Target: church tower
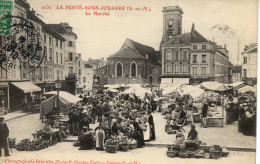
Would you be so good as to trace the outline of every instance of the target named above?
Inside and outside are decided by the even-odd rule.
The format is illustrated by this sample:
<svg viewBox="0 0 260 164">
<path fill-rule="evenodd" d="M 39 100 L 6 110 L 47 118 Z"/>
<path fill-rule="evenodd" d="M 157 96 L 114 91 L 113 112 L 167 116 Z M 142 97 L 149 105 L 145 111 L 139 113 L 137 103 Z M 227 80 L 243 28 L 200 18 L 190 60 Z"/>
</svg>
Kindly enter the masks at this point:
<svg viewBox="0 0 260 164">
<path fill-rule="evenodd" d="M 161 46 L 168 41 L 173 38 L 174 35 L 178 35 L 182 34 L 182 16 L 183 12 L 181 8 L 178 6 L 166 6 L 168 7 L 164 7 L 162 13 L 163 11 L 163 34 L 160 46 L 160 50 L 161 50 Z"/>
</svg>

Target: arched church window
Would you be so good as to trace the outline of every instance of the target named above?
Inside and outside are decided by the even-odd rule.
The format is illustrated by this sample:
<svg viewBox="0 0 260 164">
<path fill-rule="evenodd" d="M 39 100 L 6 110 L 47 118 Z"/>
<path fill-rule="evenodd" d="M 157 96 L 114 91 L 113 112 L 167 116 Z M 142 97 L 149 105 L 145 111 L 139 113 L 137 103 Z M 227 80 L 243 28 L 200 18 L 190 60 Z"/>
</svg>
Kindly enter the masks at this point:
<svg viewBox="0 0 260 164">
<path fill-rule="evenodd" d="M 131 65 L 131 77 L 136 77 L 136 72 L 137 68 L 136 70 L 136 65 L 137 64 L 133 63 Z"/>
<path fill-rule="evenodd" d="M 123 68 L 121 63 L 118 63 L 116 67 L 117 67 L 117 75 L 118 77 L 122 77 L 123 75 Z"/>
</svg>

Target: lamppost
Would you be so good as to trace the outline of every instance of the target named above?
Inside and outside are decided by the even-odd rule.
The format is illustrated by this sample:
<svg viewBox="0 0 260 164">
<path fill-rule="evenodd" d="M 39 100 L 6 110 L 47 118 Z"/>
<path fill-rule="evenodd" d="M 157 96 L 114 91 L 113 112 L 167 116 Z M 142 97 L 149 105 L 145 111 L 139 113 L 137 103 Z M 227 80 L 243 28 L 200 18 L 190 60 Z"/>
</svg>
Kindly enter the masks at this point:
<svg viewBox="0 0 260 164">
<path fill-rule="evenodd" d="M 59 79 L 55 81 L 55 86 L 57 90 L 57 102 L 56 100 L 57 104 L 57 112 L 56 110 L 57 114 L 59 114 L 59 111 L 60 113 L 58 102 L 59 104 L 59 90 L 61 87 L 61 81 L 60 83 Z"/>
</svg>

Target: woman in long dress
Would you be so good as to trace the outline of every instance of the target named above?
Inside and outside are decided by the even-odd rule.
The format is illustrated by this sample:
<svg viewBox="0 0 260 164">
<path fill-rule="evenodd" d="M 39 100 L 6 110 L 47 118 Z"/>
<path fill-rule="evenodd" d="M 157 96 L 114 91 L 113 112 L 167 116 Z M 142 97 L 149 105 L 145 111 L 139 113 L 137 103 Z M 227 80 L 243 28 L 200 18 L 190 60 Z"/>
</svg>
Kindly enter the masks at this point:
<svg viewBox="0 0 260 164">
<path fill-rule="evenodd" d="M 151 130 L 150 135 L 150 141 L 151 141 L 156 139 L 155 133 L 155 129 L 154 125 L 153 116 L 151 115 L 152 111 L 150 110 L 147 111 L 148 115 L 148 122 L 150 125 L 150 132 Z"/>
<path fill-rule="evenodd" d="M 147 120 L 145 124 L 147 128 L 146 127 L 146 131 L 144 131 L 144 139 L 145 141 L 149 141 L 150 140 L 151 132 L 151 128 L 149 123 L 148 122 Z M 148 119 L 148 118 L 147 117 L 147 119 Z"/>
</svg>

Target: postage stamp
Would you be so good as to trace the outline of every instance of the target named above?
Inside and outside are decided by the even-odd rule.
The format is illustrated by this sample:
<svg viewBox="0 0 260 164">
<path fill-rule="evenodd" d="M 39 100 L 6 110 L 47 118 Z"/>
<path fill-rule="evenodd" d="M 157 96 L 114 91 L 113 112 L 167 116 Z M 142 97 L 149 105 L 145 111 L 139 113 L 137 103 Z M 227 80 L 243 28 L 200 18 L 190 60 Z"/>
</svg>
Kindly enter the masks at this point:
<svg viewBox="0 0 260 164">
<path fill-rule="evenodd" d="M 12 15 L 13 7 L 13 2 L 11 1 L 1 1 L 0 4 L 0 20 L 1 18 L 0 25 L 0 35 L 5 34 L 11 34 L 11 28 L 10 28 L 12 21 L 11 23 L 11 19 L 1 19 L 7 17 L 7 16 L 11 16 Z"/>
<path fill-rule="evenodd" d="M 41 35 L 34 27 L 33 23 L 26 19 L 16 16 L 8 15 L 0 19 L 0 22 L 7 22 L 12 24 L 7 26 L 2 24 L 0 26 L 1 29 L 7 28 L 11 33 L 7 33 L 2 36 L 4 41 L 4 47 L 0 53 L 0 67 L 6 71 L 10 70 L 15 67 L 22 69 L 27 71 L 25 72 L 30 72 L 34 70 L 39 66 L 40 66 L 44 58 L 44 54 L 40 52 L 43 50 L 42 45 L 41 45 L 43 41 Z"/>
</svg>

